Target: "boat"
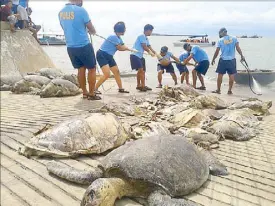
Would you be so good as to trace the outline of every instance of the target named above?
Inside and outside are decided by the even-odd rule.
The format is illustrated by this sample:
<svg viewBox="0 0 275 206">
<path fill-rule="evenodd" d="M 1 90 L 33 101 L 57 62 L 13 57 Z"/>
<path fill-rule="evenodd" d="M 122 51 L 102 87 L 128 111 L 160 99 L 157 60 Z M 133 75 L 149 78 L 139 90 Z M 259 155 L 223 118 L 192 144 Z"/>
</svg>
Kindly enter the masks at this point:
<svg viewBox="0 0 275 206">
<path fill-rule="evenodd" d="M 260 70 L 256 69 L 254 70 L 250 70 L 249 72 L 248 74 L 247 70 L 237 70 L 237 74 L 235 76 L 235 82 L 238 84 L 244 84 L 248 85 L 249 83 L 249 78 L 250 78 L 249 74 L 250 73 L 253 77 L 259 84 L 263 86 L 273 83 L 275 80 L 275 70 Z M 252 81 L 251 78 L 250 80 Z"/>
<path fill-rule="evenodd" d="M 216 45 L 216 43 L 215 41 L 209 42 L 208 35 L 183 35 L 188 37 L 186 38 L 181 40 L 177 40 L 179 41 L 173 43 L 174 47 L 183 47 L 184 43 L 188 42 L 191 45 L 197 45 L 201 47 L 212 47 Z"/>
<path fill-rule="evenodd" d="M 66 45 L 65 36 L 62 34 L 46 33 L 41 33 L 39 34 L 38 35 L 38 40 L 40 41 L 40 45 Z"/>
</svg>

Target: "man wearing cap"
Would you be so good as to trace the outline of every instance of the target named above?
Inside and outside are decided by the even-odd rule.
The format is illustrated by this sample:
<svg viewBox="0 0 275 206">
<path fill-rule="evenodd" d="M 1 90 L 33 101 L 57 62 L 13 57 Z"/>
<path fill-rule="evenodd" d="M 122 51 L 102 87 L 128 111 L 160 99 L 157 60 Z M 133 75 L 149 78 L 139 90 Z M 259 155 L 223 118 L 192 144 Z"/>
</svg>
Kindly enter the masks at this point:
<svg viewBox="0 0 275 206">
<path fill-rule="evenodd" d="M 186 64 L 193 58 L 197 65 L 195 67 L 192 72 L 193 82 L 193 87 L 200 90 L 206 90 L 205 84 L 204 83 L 204 79 L 202 75 L 204 75 L 207 73 L 209 66 L 209 59 L 207 53 L 197 45 L 193 46 L 192 47 L 189 43 L 185 43 L 183 46 L 184 50 L 190 53 L 189 57 L 188 58 L 184 60 L 184 64 Z M 196 87 L 197 75 L 201 83 L 201 87 Z"/>
<path fill-rule="evenodd" d="M 95 88 L 97 92 L 98 93 L 99 93 L 98 89 L 110 76 L 110 72 L 111 70 L 113 74 L 119 88 L 118 92 L 123 93 L 130 93 L 124 89 L 123 89 L 120 75 L 118 67 L 113 57 L 117 50 L 122 51 L 130 51 L 130 49 L 124 45 L 124 44 L 120 36 L 124 35 L 124 34 L 126 30 L 125 23 L 123 22 L 119 22 L 114 25 L 114 35 L 111 35 L 105 40 L 96 54 L 97 61 L 101 68 L 103 73 L 103 75 L 98 81 Z"/>
<path fill-rule="evenodd" d="M 146 69 L 145 60 L 143 56 L 144 51 L 146 51 L 152 56 L 154 56 L 156 52 L 154 51 L 150 45 L 149 41 L 147 37 L 151 35 L 154 28 L 152 25 L 148 24 L 144 26 L 144 32 L 142 35 L 138 36 L 134 45 L 133 48 L 137 52 L 132 52 L 130 56 L 131 67 L 132 69 L 137 71 L 137 85 L 136 89 L 145 92 L 148 90 L 153 90 L 145 85 L 145 73 Z"/>
<path fill-rule="evenodd" d="M 157 88 L 162 88 L 162 76 L 164 72 L 164 70 L 171 75 L 174 81 L 175 85 L 177 85 L 177 77 L 175 73 L 174 68 L 171 62 L 170 58 L 174 59 L 177 63 L 180 63 L 178 58 L 174 56 L 171 52 L 168 51 L 168 47 L 167 46 L 163 46 L 161 49 L 160 53 L 160 57 L 159 62 L 157 66 L 158 76 L 159 86 L 158 84 Z"/>
<path fill-rule="evenodd" d="M 59 12 L 59 19 L 61 26 L 64 31 L 66 42 L 68 54 L 74 67 L 74 68 L 78 69 L 78 78 L 80 86 L 83 92 L 83 98 L 90 100 L 100 100 L 101 98 L 95 95 L 96 71 L 95 69 L 96 65 L 96 61 L 93 47 L 89 40 L 88 35 L 86 29 L 87 28 L 91 34 L 95 34 L 96 32 L 87 12 L 83 7 L 82 9 L 83 0 L 70 0 L 70 3 L 66 4 L 64 8 Z M 88 74 L 89 92 L 87 91 L 86 86 L 86 69 L 88 69 Z"/>
<path fill-rule="evenodd" d="M 236 68 L 235 49 L 236 47 L 236 49 L 241 56 L 241 59 L 244 60 L 244 57 L 240 48 L 239 43 L 236 37 L 230 36 L 227 33 L 227 32 L 226 28 L 221 28 L 219 32 L 219 36 L 220 38 L 217 44 L 217 47 L 213 57 L 211 65 L 215 65 L 215 59 L 216 59 L 218 55 L 220 50 L 221 50 L 221 54 L 218 65 L 216 71 L 218 73 L 217 86 L 217 90 L 213 91 L 213 93 L 217 93 L 220 94 L 221 92 L 221 86 L 223 78 L 223 76 L 226 72 L 229 76 L 229 85 L 228 94 L 234 94 L 232 93 L 232 89 L 234 82 L 234 76 L 237 72 Z"/>
</svg>

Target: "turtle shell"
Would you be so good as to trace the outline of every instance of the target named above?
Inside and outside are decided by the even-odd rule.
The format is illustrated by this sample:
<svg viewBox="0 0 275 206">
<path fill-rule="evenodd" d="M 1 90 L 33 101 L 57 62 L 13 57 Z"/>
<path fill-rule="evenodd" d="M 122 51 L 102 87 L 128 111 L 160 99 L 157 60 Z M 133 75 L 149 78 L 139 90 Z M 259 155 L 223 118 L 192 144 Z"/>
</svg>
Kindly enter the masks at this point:
<svg viewBox="0 0 275 206">
<path fill-rule="evenodd" d="M 156 190 L 160 188 L 167 194 L 171 196 L 180 196 L 188 194 L 201 187 L 203 183 L 207 180 L 209 173 L 209 168 L 204 157 L 196 147 L 183 137 L 171 135 L 165 135 L 161 136 L 153 136 L 144 138 L 124 145 L 114 150 L 107 155 L 103 161 L 103 165 L 105 169 L 105 177 L 125 177 L 134 180 L 138 180 L 137 182 L 143 181 L 152 185 L 153 185 Z"/>
</svg>

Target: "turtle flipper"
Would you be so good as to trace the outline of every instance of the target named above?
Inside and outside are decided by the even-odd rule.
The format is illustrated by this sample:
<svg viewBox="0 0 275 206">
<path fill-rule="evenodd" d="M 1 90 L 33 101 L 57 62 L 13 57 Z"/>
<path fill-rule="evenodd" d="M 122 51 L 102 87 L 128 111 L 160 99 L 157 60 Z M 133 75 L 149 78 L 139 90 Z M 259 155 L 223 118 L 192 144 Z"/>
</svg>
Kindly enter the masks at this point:
<svg viewBox="0 0 275 206">
<path fill-rule="evenodd" d="M 84 195 L 81 202 L 81 206 L 114 206 L 116 200 L 122 198 L 123 196 L 134 197 L 147 197 L 149 193 L 148 189 L 146 184 L 134 184 L 137 182 L 133 181 L 129 181 L 125 179 L 117 178 L 100 178 L 98 179 L 97 179 L 89 186 Z"/>
<path fill-rule="evenodd" d="M 164 195 L 159 192 L 155 192 L 151 194 L 150 194 L 148 198 L 148 200 L 149 206 L 183 206 L 198 206 L 198 204 L 192 202 L 184 199 L 180 199 L 172 198 L 166 194 Z"/>
<path fill-rule="evenodd" d="M 103 176 L 103 172 L 102 170 L 98 168 L 94 168 L 94 170 L 87 171 L 83 170 L 79 170 L 66 165 L 55 161 L 51 161 L 46 164 L 46 165 L 48 172 L 53 174 L 59 177 L 67 180 L 73 182 L 80 184 L 90 184 L 95 180 Z"/>
</svg>

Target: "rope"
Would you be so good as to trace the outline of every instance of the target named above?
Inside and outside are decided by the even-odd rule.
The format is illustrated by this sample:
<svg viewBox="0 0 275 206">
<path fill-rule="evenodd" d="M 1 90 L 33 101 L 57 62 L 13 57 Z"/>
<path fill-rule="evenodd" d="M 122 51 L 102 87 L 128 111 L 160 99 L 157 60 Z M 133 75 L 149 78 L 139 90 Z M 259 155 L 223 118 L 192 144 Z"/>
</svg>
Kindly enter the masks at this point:
<svg viewBox="0 0 275 206">
<path fill-rule="evenodd" d="M 241 64 L 244 66 L 247 71 L 249 75 L 249 85 L 250 89 L 254 94 L 259 95 L 263 95 L 259 93 L 257 93 L 255 92 L 252 87 L 252 83 L 253 79 L 252 81 L 253 76 L 251 75 L 250 70 L 246 61 L 247 60 L 241 60 Z"/>
</svg>

